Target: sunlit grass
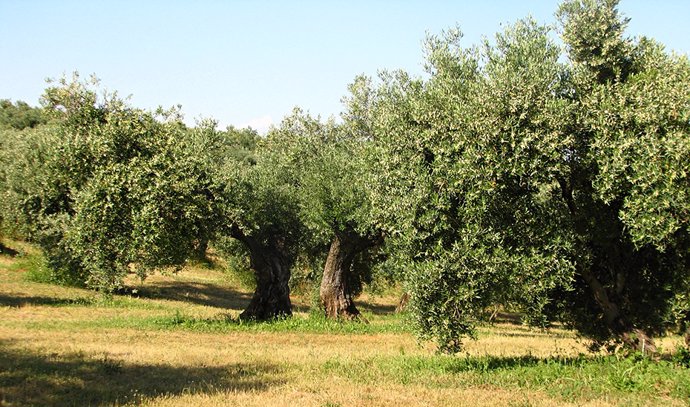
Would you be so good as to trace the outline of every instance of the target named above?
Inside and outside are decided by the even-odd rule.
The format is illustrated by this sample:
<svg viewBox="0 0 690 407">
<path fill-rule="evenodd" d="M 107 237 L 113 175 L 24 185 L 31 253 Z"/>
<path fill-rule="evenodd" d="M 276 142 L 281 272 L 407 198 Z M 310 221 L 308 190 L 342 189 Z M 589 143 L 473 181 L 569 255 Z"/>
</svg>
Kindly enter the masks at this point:
<svg viewBox="0 0 690 407">
<path fill-rule="evenodd" d="M 685 365 L 677 360 L 653 361 L 647 358 L 581 355 L 568 357 L 564 356 L 538 357 L 528 355 L 511 357 L 505 357 L 489 355 L 467 356 L 444 356 L 438 355 L 377 357 L 354 360 L 335 358 L 321 365 L 325 374 L 352 378 L 356 381 L 365 384 L 379 383 L 387 381 L 402 384 L 422 384 L 434 387 L 457 387 L 492 386 L 541 391 L 573 402 L 583 399 L 596 399 L 603 396 L 612 398 L 633 400 L 641 395 L 654 398 L 662 388 L 667 396 L 690 401 L 690 376 Z"/>
</svg>

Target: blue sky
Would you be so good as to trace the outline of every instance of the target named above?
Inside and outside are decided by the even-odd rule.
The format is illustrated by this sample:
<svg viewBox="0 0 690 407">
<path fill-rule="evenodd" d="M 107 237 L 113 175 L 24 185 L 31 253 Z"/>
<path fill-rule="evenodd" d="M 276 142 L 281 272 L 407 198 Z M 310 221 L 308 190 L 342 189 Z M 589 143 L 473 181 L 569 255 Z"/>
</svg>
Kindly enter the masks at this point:
<svg viewBox="0 0 690 407">
<path fill-rule="evenodd" d="M 422 74 L 421 42 L 425 35 L 459 24 L 469 46 L 501 29 L 501 25 L 529 15 L 544 23 L 553 23 L 558 1 L 499 0 L 473 1 L 192 1 L 168 0 L 72 1 L 0 0 L 0 97 L 37 104 L 48 77 L 56 78 L 77 70 L 83 75 L 96 74 L 107 88 L 132 97 L 132 102 L 136 107 L 151 108 L 180 104 L 190 125 L 198 117 L 213 117 L 223 126 L 230 124 L 265 129 L 269 123 L 276 123 L 296 105 L 324 117 L 338 114 L 347 85 L 358 74 L 376 75 L 379 69 L 403 69 L 416 74 Z M 632 19 L 628 34 L 653 37 L 680 53 L 690 54 L 690 23 L 690 0 L 622 0 L 620 10 Z"/>
</svg>

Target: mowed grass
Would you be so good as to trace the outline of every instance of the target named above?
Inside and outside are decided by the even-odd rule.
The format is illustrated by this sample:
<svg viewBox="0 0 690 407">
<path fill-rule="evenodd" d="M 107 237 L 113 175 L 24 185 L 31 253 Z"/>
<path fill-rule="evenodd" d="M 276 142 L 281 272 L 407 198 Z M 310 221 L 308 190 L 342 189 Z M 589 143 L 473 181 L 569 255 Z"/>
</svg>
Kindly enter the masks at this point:
<svg viewBox="0 0 690 407">
<path fill-rule="evenodd" d="M 16 257 L 0 256 L 0 406 L 323 406 L 559 406 L 684 406 L 690 404 L 690 372 L 687 355 L 676 354 L 653 362 L 645 358 L 588 354 L 585 343 L 568 330 L 541 331 L 506 323 L 480 328 L 478 341 L 468 341 L 465 353 L 454 356 L 438 355 L 431 344 L 417 342 L 402 316 L 394 314 L 395 297 L 363 296 L 359 304 L 370 323 L 337 323 L 310 315 L 307 298 L 294 297 L 295 317 L 269 323 L 239 323 L 237 317 L 251 297 L 240 281 L 220 268 L 192 264 L 176 274 L 156 275 L 145 281 L 129 280 L 129 294 L 104 298 L 90 291 L 33 282 L 28 278 L 40 264 L 40 254 L 29 246 L 7 241 L 21 254 Z M 680 344 L 680 338 L 670 337 L 659 341 L 668 352 Z"/>
</svg>

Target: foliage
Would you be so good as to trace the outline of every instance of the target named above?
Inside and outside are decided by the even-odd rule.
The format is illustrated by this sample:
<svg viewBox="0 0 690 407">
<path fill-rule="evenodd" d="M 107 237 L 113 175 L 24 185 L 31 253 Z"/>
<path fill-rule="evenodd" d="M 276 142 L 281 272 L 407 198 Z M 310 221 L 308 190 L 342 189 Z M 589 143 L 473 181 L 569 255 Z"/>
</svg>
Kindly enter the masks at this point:
<svg viewBox="0 0 690 407">
<path fill-rule="evenodd" d="M 9 100 L 0 100 L 0 239 L 3 235 L 3 231 L 8 225 L 3 219 L 7 217 L 10 209 L 7 204 L 7 198 L 5 195 L 7 179 L 7 167 L 14 159 L 11 154 L 14 143 L 18 142 L 17 132 L 21 130 L 34 128 L 46 124 L 48 119 L 41 109 L 29 106 L 27 103 L 20 101 L 13 103 Z M 0 250 L 2 250 L 2 243 L 0 243 Z"/>
<path fill-rule="evenodd" d="M 22 130 L 26 128 L 33 128 L 46 123 L 48 119 L 40 108 L 31 107 L 27 103 L 20 101 L 13 103 L 10 100 L 4 99 L 0 101 L 0 130 L 9 129 Z"/>
<path fill-rule="evenodd" d="M 214 219 L 210 181 L 203 165 L 204 151 L 181 122 L 176 111 L 160 111 L 154 114 L 130 107 L 115 94 L 96 95 L 95 82 L 81 83 L 76 76 L 71 82 L 63 79 L 59 84 L 46 90 L 44 103 L 56 121 L 53 125 L 22 133 L 12 153 L 15 159 L 8 172 L 8 192 L 18 225 L 23 225 L 24 233 L 44 247 L 49 263 L 59 278 L 107 291 L 118 289 L 124 276 L 133 269 L 143 276 L 151 269 L 181 264 L 193 249 L 193 243 L 201 233 L 201 224 Z"/>
<path fill-rule="evenodd" d="M 240 229 L 243 235 L 250 236 L 268 247 L 277 241 L 284 242 L 291 258 L 296 258 L 302 235 L 302 226 L 298 216 L 297 184 L 296 177 L 300 157 L 291 155 L 288 141 L 284 141 L 279 133 L 270 133 L 267 137 L 262 139 L 252 130 L 237 130 L 229 128 L 227 139 L 232 147 L 224 157 L 222 165 L 219 169 L 217 183 L 223 188 L 224 222 L 224 236 L 231 236 L 233 228 Z"/>
<path fill-rule="evenodd" d="M 689 180 L 690 66 L 686 58 L 666 54 L 662 47 L 645 38 L 635 43 L 622 36 L 626 21 L 618 15 L 615 1 L 566 1 L 559 12 L 569 59 L 563 58 L 559 47 L 550 37 L 551 30 L 529 19 L 517 22 L 480 47 L 462 49 L 459 30 L 452 30 L 426 41 L 428 80 L 412 79 L 402 72 L 384 75 L 378 93 L 377 135 L 379 164 L 377 206 L 381 212 L 376 218 L 396 239 L 398 267 L 406 268 L 415 322 L 422 336 L 436 339 L 441 350 L 458 351 L 463 334 L 471 336 L 486 307 L 495 303 L 511 303 L 525 311 L 527 322 L 542 326 L 559 319 L 595 340 L 624 339 L 629 346 L 637 343 L 628 332 L 660 333 L 663 329 L 674 295 L 688 278 Z"/>
</svg>

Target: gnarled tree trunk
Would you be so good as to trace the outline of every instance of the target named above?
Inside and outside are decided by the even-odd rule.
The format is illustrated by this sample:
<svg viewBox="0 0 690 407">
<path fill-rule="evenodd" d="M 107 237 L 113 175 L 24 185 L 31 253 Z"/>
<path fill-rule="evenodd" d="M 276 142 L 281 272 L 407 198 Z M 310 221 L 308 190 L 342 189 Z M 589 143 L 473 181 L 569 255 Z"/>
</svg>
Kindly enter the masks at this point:
<svg viewBox="0 0 690 407">
<path fill-rule="evenodd" d="M 194 255 L 197 260 L 204 261 L 208 261 L 207 254 L 209 243 L 209 239 L 206 237 L 200 237 L 196 243 L 194 249 Z"/>
<path fill-rule="evenodd" d="M 290 270 L 292 264 L 291 257 L 285 253 L 283 246 L 280 242 L 272 242 L 268 244 L 262 244 L 252 237 L 245 236 L 241 232 L 232 234 L 245 244 L 250 254 L 250 266 L 254 270 L 256 279 L 256 288 L 249 305 L 239 316 L 241 320 L 265 320 L 292 315 L 289 286 Z"/>
<path fill-rule="evenodd" d="M 335 319 L 339 318 L 350 319 L 356 319 L 360 314 L 353 301 L 350 289 L 347 283 L 347 273 L 349 273 L 354 257 L 357 253 L 357 245 L 355 241 L 347 237 L 336 235 L 331 244 L 326 261 L 320 288 L 320 299 L 325 312 L 326 317 Z"/>
<path fill-rule="evenodd" d="M 624 344 L 631 349 L 638 350 L 646 355 L 653 355 L 657 353 L 657 349 L 653 337 L 643 330 L 638 328 L 629 328 L 625 329 L 621 336 Z"/>
<path fill-rule="evenodd" d="M 396 307 L 396 313 L 400 313 L 406 310 L 407 307 L 410 300 L 410 296 L 409 292 L 405 291 L 404 291 L 401 296 Z"/>
<path fill-rule="evenodd" d="M 608 329 L 612 334 L 621 339 L 624 345 L 631 349 L 640 351 L 644 354 L 654 354 L 657 350 L 653 339 L 647 332 L 634 326 L 623 314 L 619 305 L 622 301 L 620 296 L 624 295 L 626 282 L 625 262 L 625 250 L 620 242 L 611 242 L 604 250 L 612 257 L 617 264 L 614 281 L 610 293 L 592 271 L 586 268 L 579 271 L 581 275 L 593 294 L 594 299 L 602 311 Z M 587 235 L 591 219 L 580 215 L 574 198 L 572 180 L 568 180 L 562 177 L 556 177 L 561 189 L 562 197 L 574 221 L 576 231 L 580 234 Z M 615 213 L 616 219 L 618 211 L 613 208 L 603 209 Z M 622 228 L 622 223 L 617 227 Z"/>
<path fill-rule="evenodd" d="M 601 308 L 607 325 L 611 332 L 621 339 L 624 345 L 631 349 L 640 351 L 644 354 L 655 354 L 657 351 L 653 338 L 643 330 L 635 327 L 631 324 L 627 322 L 622 314 L 618 305 L 610 300 L 610 297 L 605 288 L 594 275 L 591 271 L 585 270 L 580 273 L 589 286 L 597 303 Z"/>
</svg>

